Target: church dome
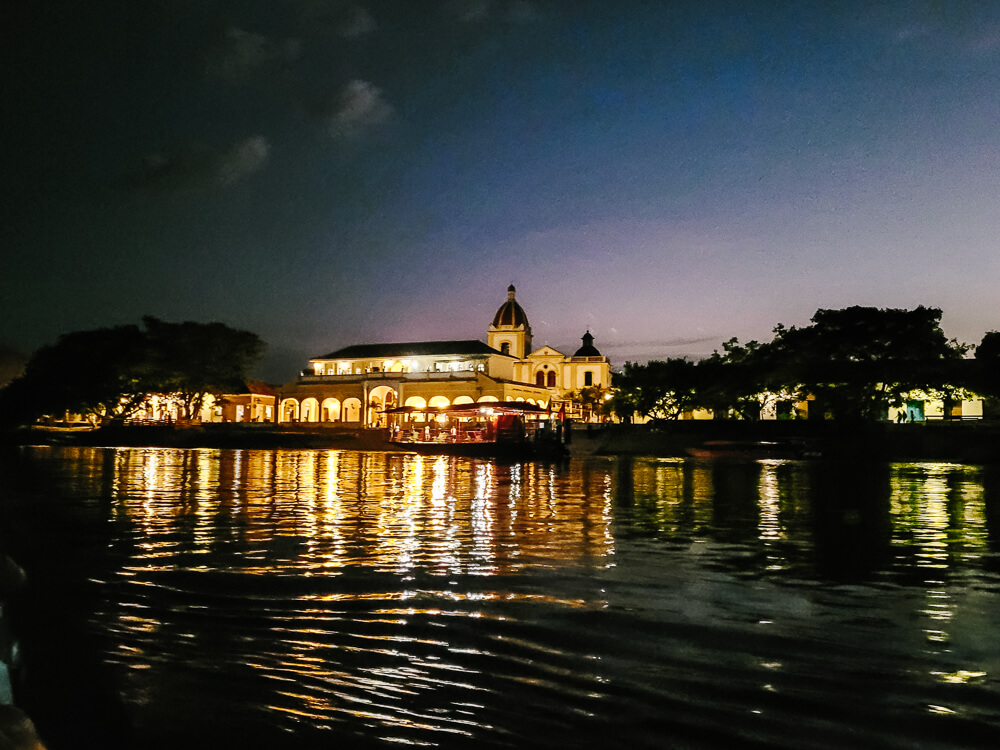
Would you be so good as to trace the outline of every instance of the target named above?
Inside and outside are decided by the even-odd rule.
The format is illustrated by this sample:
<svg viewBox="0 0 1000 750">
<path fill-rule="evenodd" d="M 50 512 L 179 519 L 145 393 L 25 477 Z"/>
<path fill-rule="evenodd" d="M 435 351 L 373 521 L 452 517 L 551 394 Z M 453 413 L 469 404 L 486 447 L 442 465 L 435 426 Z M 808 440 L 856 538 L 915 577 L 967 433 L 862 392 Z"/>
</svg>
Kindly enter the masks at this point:
<svg viewBox="0 0 1000 750">
<path fill-rule="evenodd" d="M 582 338 L 583 345 L 575 352 L 574 357 L 598 357 L 602 356 L 598 350 L 593 345 L 594 338 L 593 337 L 588 330 Z"/>
<path fill-rule="evenodd" d="M 497 311 L 492 324 L 493 328 L 517 328 L 523 326 L 529 329 L 529 324 L 526 314 L 515 298 L 515 288 L 513 284 L 508 287 L 508 297 L 507 301 L 503 303 Z"/>
</svg>

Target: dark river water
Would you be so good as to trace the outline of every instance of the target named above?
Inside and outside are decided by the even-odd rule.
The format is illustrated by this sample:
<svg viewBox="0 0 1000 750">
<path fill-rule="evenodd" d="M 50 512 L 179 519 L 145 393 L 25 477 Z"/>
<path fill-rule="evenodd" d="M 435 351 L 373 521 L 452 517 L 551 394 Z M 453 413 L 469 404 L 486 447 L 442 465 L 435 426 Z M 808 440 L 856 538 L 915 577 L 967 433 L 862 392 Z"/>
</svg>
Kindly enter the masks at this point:
<svg viewBox="0 0 1000 750">
<path fill-rule="evenodd" d="M 4 544 L 28 571 L 31 586 L 13 604 L 26 668 L 18 694 L 50 749 L 109 748 L 575 747 L 672 748 L 951 748 L 1000 746 L 1000 471 L 968 465 L 591 458 L 556 465 L 360 452 L 63 448 L 9 448 L 0 459 L 0 530 Z"/>
</svg>

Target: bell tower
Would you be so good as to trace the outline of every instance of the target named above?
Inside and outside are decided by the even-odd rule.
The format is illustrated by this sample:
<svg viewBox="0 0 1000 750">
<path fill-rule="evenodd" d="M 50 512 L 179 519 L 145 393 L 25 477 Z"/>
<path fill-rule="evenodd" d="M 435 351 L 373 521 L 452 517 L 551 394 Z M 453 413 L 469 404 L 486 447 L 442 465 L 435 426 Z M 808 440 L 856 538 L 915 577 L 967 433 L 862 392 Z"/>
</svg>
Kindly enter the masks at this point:
<svg viewBox="0 0 1000 750">
<path fill-rule="evenodd" d="M 525 359 L 532 349 L 532 337 L 530 325 L 523 309 L 516 300 L 516 290 L 512 283 L 508 288 L 508 299 L 499 308 L 488 330 L 488 346 L 520 359 Z"/>
</svg>

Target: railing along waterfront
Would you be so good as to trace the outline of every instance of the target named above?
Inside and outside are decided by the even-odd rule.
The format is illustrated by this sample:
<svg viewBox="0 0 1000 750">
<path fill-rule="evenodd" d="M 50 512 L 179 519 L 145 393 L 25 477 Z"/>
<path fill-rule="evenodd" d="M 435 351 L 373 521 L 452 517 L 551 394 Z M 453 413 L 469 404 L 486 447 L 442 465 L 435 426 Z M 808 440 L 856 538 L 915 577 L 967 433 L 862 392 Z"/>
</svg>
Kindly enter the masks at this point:
<svg viewBox="0 0 1000 750">
<path fill-rule="evenodd" d="M 298 378 L 300 383 L 338 382 L 344 383 L 357 382 L 364 380 L 393 380 L 426 381 L 468 380 L 475 379 L 478 373 L 474 371 L 466 370 L 465 371 L 433 372 L 390 372 L 378 371 L 337 375 L 303 375 Z"/>
</svg>

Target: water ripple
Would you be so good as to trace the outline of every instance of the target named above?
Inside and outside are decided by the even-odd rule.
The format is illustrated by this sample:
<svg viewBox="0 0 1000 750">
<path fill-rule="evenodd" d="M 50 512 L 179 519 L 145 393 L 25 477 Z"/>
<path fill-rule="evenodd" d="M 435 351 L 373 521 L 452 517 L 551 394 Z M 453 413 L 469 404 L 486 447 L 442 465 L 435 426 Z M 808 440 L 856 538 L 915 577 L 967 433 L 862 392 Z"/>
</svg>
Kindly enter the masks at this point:
<svg viewBox="0 0 1000 750">
<path fill-rule="evenodd" d="M 865 466 L 791 462 L 716 464 L 709 461 L 591 459 L 564 467 L 337 451 L 213 451 L 65 449 L 22 453 L 10 469 L 32 479 L 10 485 L 33 488 L 25 495 L 4 488 L 0 506 L 25 531 L 20 554 L 48 596 L 38 597 L 25 649 L 48 682 L 36 690 L 90 683 L 115 697 L 94 709 L 94 718 L 129 735 L 120 747 L 166 747 L 193 739 L 240 748 L 382 743 L 458 747 L 579 747 L 601 737 L 632 747 L 896 747 L 949 748 L 986 746 L 1000 728 L 1000 653 L 994 620 L 1000 601 L 1000 561 L 995 507 L 1000 480 L 986 469 L 940 464 Z M 39 723 L 59 740 L 59 721 L 39 701 Z"/>
</svg>

